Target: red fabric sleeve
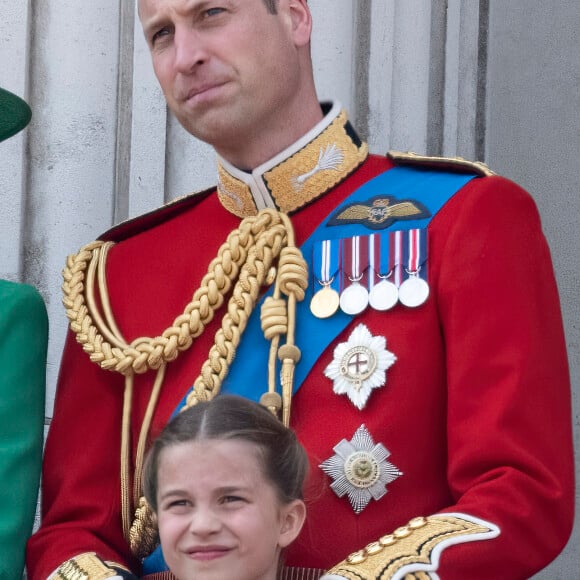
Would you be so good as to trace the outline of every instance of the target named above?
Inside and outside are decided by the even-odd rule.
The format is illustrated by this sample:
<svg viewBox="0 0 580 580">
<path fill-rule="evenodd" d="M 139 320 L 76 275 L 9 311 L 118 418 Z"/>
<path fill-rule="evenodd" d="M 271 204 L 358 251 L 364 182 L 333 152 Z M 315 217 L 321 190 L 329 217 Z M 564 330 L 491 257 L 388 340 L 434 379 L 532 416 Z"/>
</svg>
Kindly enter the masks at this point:
<svg viewBox="0 0 580 580">
<path fill-rule="evenodd" d="M 42 485 L 42 527 L 28 542 L 27 561 L 28 576 L 33 580 L 43 580 L 65 561 L 84 552 L 96 552 L 102 559 L 135 568 L 137 563 L 131 559 L 127 545 L 122 536 L 120 521 L 120 494 L 119 490 L 120 456 L 119 448 L 124 378 L 116 373 L 107 373 L 90 361 L 69 331 L 63 355 L 53 418 L 46 444 Z"/>
<path fill-rule="evenodd" d="M 451 201 L 435 226 L 441 234 L 433 241 L 441 250 L 440 276 L 436 282 L 445 345 L 448 383 L 447 424 L 448 482 L 456 503 L 443 510 L 471 514 L 498 525 L 501 533 L 497 539 L 456 545 L 443 553 L 439 574 L 442 579 L 527 578 L 548 564 L 563 548 L 571 531 L 574 508 L 574 486 L 569 375 L 558 295 L 549 253 L 535 205 L 528 194 L 506 180 L 498 177 L 475 181 Z"/>
</svg>

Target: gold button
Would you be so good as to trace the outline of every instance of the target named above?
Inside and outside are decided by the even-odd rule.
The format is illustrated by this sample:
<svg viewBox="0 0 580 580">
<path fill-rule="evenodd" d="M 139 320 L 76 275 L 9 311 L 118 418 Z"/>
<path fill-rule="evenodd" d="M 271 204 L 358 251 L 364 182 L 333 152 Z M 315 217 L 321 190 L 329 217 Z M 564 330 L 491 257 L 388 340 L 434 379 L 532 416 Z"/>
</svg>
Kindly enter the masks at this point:
<svg viewBox="0 0 580 580">
<path fill-rule="evenodd" d="M 391 534 L 383 536 L 379 540 L 379 544 L 384 547 L 387 547 L 392 545 L 396 543 L 396 538 Z"/>
<path fill-rule="evenodd" d="M 413 518 L 408 524 L 408 527 L 413 530 L 415 529 L 419 529 L 425 526 L 428 522 L 426 518 L 422 517 L 415 517 L 417 518 Z"/>
<path fill-rule="evenodd" d="M 376 554 L 382 551 L 383 547 L 381 546 L 379 542 L 374 542 L 366 546 L 365 551 L 367 555 L 371 556 Z"/>
<path fill-rule="evenodd" d="M 392 533 L 396 537 L 394 538 L 400 539 L 408 537 L 411 533 L 411 531 L 408 527 L 404 526 L 399 528 Z"/>
<path fill-rule="evenodd" d="M 366 556 L 363 550 L 356 552 L 348 556 L 347 561 L 347 563 L 357 565 L 362 563 L 366 561 Z"/>
</svg>

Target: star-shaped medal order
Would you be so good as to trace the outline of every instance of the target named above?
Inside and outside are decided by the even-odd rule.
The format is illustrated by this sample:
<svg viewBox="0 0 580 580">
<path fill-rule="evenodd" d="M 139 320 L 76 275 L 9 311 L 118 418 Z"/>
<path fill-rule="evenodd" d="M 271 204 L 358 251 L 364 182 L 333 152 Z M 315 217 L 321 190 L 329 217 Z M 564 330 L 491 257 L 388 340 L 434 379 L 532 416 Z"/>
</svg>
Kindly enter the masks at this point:
<svg viewBox="0 0 580 580">
<path fill-rule="evenodd" d="M 364 408 L 373 389 L 384 385 L 386 381 L 386 371 L 396 360 L 396 356 L 386 349 L 386 339 L 380 336 L 374 337 L 364 324 L 359 324 L 352 332 L 347 342 L 341 343 L 334 350 L 333 361 L 325 368 L 324 375 L 334 382 L 333 390 L 337 394 L 346 394 L 352 403 L 360 410 Z"/>
<path fill-rule="evenodd" d="M 331 487 L 338 497 L 348 496 L 353 509 L 356 514 L 361 513 L 372 499 L 379 500 L 387 493 L 387 485 L 403 474 L 391 463 L 386 460 L 391 453 L 381 443 L 375 444 L 372 437 L 364 424 L 359 427 L 350 441 L 344 439 L 333 448 L 335 454 L 318 466 L 333 479 Z"/>
</svg>

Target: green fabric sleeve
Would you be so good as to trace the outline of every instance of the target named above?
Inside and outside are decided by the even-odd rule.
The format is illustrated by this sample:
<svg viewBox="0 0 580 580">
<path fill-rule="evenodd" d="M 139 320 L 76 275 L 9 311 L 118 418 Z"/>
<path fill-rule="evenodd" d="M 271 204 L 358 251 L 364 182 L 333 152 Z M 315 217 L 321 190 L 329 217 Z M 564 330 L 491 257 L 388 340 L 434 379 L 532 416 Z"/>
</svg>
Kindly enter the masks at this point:
<svg viewBox="0 0 580 580">
<path fill-rule="evenodd" d="M 48 321 L 45 305 L 39 293 L 31 286 L 0 280 L 0 577 L 4 580 L 21 580 L 24 566 L 25 544 L 31 532 L 34 520 L 42 459 L 45 393 L 46 360 L 48 336 Z"/>
</svg>

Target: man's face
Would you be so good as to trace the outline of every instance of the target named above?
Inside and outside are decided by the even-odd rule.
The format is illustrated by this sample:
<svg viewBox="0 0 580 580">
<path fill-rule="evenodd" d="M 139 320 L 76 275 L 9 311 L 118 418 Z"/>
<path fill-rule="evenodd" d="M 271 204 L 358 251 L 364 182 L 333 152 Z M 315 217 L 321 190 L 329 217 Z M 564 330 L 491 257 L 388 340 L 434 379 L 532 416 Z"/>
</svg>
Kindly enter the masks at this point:
<svg viewBox="0 0 580 580">
<path fill-rule="evenodd" d="M 284 116 L 296 110 L 302 72 L 299 57 L 299 46 L 306 44 L 295 34 L 295 6 L 307 10 L 305 0 L 279 0 L 277 14 L 270 13 L 262 0 L 139 0 L 140 15 L 146 38 L 150 48 L 155 71 L 169 106 L 182 124 L 191 134 L 213 145 L 220 152 L 244 140 L 251 140 L 275 130 Z"/>
</svg>

